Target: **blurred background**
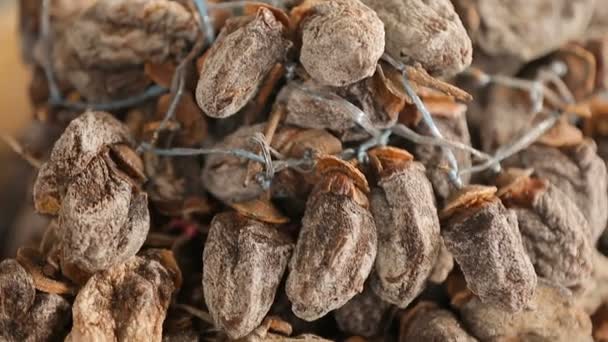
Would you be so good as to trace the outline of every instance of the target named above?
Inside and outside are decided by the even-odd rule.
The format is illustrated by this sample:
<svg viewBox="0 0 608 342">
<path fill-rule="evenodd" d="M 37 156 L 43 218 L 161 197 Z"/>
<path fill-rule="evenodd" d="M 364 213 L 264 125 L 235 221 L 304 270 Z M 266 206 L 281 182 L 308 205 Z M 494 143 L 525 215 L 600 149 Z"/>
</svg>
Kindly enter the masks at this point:
<svg viewBox="0 0 608 342">
<path fill-rule="evenodd" d="M 31 124 L 33 114 L 28 102 L 28 85 L 31 78 L 27 68 L 21 61 L 21 49 L 18 36 L 18 14 L 19 0 L 0 0 L 0 130 L 0 134 L 19 138 L 28 141 L 32 138 L 24 135 L 27 127 Z M 0 140 L 0 260 L 9 255 L 14 255 L 14 243 L 23 243 L 22 239 L 41 224 L 43 218 L 34 216 L 31 211 L 31 197 L 27 193 L 28 186 L 33 180 L 34 170 L 10 149 L 4 141 Z M 12 227 L 17 229 L 8 229 Z"/>
</svg>

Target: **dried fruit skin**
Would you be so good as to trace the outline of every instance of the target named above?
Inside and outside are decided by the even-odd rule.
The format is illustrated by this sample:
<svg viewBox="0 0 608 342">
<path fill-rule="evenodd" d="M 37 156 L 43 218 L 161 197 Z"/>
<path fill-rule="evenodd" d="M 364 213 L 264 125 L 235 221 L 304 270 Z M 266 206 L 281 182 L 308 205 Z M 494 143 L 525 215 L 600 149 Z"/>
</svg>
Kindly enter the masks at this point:
<svg viewBox="0 0 608 342">
<path fill-rule="evenodd" d="M 583 36 L 593 14 L 595 0 L 539 0 L 532 3 L 524 0 L 511 1 L 489 0 L 472 0 L 473 5 L 481 21 L 478 28 L 469 30 L 472 40 L 485 52 L 493 56 L 508 55 L 513 55 L 524 61 L 529 61 L 546 54 L 567 42 Z M 456 0 L 457 3 L 467 3 L 472 1 L 464 0 Z"/>
<path fill-rule="evenodd" d="M 187 51 L 188 46 L 192 44 L 199 33 L 198 23 L 195 14 L 178 2 L 165 0 L 111 0 L 97 2 L 79 16 L 65 32 L 65 39 L 76 54 L 85 67 L 99 67 L 106 68 L 136 65 L 141 65 L 146 62 L 162 63 L 170 59 L 177 59 Z"/>
<path fill-rule="evenodd" d="M 409 320 L 406 331 L 401 330 L 399 341 L 404 342 L 412 341 L 429 342 L 443 341 L 448 342 L 473 342 L 478 341 L 467 332 L 454 314 L 450 311 L 438 308 L 431 304 L 430 307 L 417 310 Z M 426 304 L 422 302 L 420 305 Z"/>
<path fill-rule="evenodd" d="M 43 164 L 34 187 L 34 200 L 37 211 L 58 216 L 58 225 L 56 232 L 62 252 L 61 263 L 65 273 L 67 268 L 88 274 L 104 269 L 123 261 L 136 254 L 145 240 L 149 227 L 149 214 L 147 206 L 147 195 L 139 190 L 139 186 L 144 179 L 142 162 L 131 148 L 132 140 L 125 125 L 106 112 L 85 112 L 70 123 L 54 146 L 49 161 Z"/>
<path fill-rule="evenodd" d="M 274 300 L 275 294 L 287 266 L 293 245 L 285 235 L 281 234 L 276 226 L 246 218 L 235 212 L 217 214 L 212 221 L 203 256 L 203 285 L 206 304 L 217 327 L 225 331 L 232 339 L 242 338 L 258 327 L 268 312 Z"/>
<path fill-rule="evenodd" d="M 259 183 L 254 181 L 250 181 L 247 186 L 242 186 L 247 176 L 247 167 L 248 161 L 237 157 L 220 154 L 212 154 L 207 157 L 202 174 L 202 181 L 206 189 L 217 198 L 225 202 L 239 202 L 253 199 L 259 196 L 263 191 Z M 244 126 L 235 132 L 225 137 L 222 141 L 214 146 L 218 148 L 233 149 L 237 148 L 251 150 L 257 145 L 250 140 L 255 133 L 262 132 L 264 128 L 264 124 L 260 124 L 252 126 Z"/>
<path fill-rule="evenodd" d="M 342 306 L 350 299 L 363 290 L 364 283 L 371 270 L 376 253 L 377 243 L 376 229 L 371 213 L 349 197 L 328 193 L 309 196 L 297 244 L 289 266 L 290 270 L 286 285 L 287 294 L 292 304 L 292 311 L 299 317 L 308 321 L 316 320 L 329 312 Z"/>
<path fill-rule="evenodd" d="M 424 166 L 417 162 L 411 161 L 404 167 L 387 176 L 382 176 L 378 183 L 378 187 L 372 190 L 370 203 L 378 232 L 378 251 L 371 280 L 371 285 L 374 290 L 381 298 L 402 308 L 406 307 L 423 289 L 436 261 L 440 247 L 440 226 L 432 187 L 426 176 Z"/>
<path fill-rule="evenodd" d="M 605 229 L 608 219 L 608 211 L 604 208 L 608 207 L 608 175 L 604 161 L 597 155 L 595 142 L 586 139 L 583 143 L 573 147 L 559 149 L 535 144 L 529 147 L 509 160 L 506 165 L 534 169 L 534 175 L 540 178 L 546 179 L 563 192 L 574 201 L 589 222 L 591 244 L 595 243 Z"/>
<path fill-rule="evenodd" d="M 436 75 L 448 76 L 453 75 L 463 70 L 471 64 L 473 51 L 471 42 L 453 6 L 449 0 L 363 0 L 363 2 L 375 10 L 380 18 L 384 22 L 386 33 L 386 51 L 393 57 L 407 64 L 418 62 L 430 73 Z"/>
<path fill-rule="evenodd" d="M 325 94 L 332 97 L 340 97 L 358 108 L 366 115 L 373 126 L 379 129 L 390 128 L 397 120 L 398 114 L 406 101 L 394 94 L 390 93 L 392 84 L 383 68 L 378 66 L 373 76 L 342 88 L 335 88 L 323 86 L 311 79 L 304 81 L 301 86 L 291 85 L 283 88 L 279 94 L 278 98 L 286 98 L 286 112 L 285 122 L 300 127 L 330 130 L 344 142 L 360 140 L 368 138 L 369 134 L 359 127 L 355 120 L 355 116 L 360 115 L 360 111 L 354 112 L 356 108 L 350 107 L 346 101 L 321 98 L 314 93 Z"/>
<path fill-rule="evenodd" d="M 469 207 L 449 218 L 442 226 L 442 235 L 446 245 L 456 261 L 460 266 L 470 290 L 479 297 L 485 303 L 492 303 L 507 311 L 517 311 L 523 309 L 532 297 L 537 281 L 533 266 L 525 253 L 518 227 L 516 214 L 505 208 L 498 198 L 492 197 L 474 207 Z"/>
<path fill-rule="evenodd" d="M 150 62 L 162 63 L 168 60 L 176 60 L 186 53 L 199 33 L 196 15 L 178 2 L 166 0 L 138 0 L 134 1 L 113 0 L 109 1 L 98 1 L 79 15 L 65 22 L 71 22 L 58 33 L 53 45 L 53 60 L 54 68 L 59 80 L 65 80 L 90 101 L 108 101 L 135 95 L 143 90 L 149 84 L 149 80 L 144 74 L 143 63 Z"/>
<path fill-rule="evenodd" d="M 321 84 L 338 87 L 351 84 L 373 75 L 377 64 L 384 50 L 384 25 L 375 12 L 358 0 L 328 0 L 314 4 L 307 15 L 300 24 L 302 44 L 300 55 L 300 62 L 311 76 Z"/>
<path fill-rule="evenodd" d="M 524 341 L 559 342 L 574 341 L 589 342 L 593 341 L 591 334 L 591 323 L 588 316 L 579 308 L 574 305 L 570 294 L 563 288 L 539 281 L 531 301 L 529 309 L 514 313 L 500 310 L 490 305 L 482 303 L 479 299 L 474 297 L 460 308 L 461 319 L 467 328 L 474 336 L 483 341 L 518 340 Z"/>
<path fill-rule="evenodd" d="M 58 340 L 63 339 L 64 330 L 69 323 L 69 315 L 70 305 L 68 301 L 59 295 L 42 293 L 36 293 L 33 280 L 29 273 L 14 259 L 8 259 L 0 263 L 0 341 L 19 342 L 24 341 L 28 342 Z"/>
<path fill-rule="evenodd" d="M 162 335 L 162 325 L 175 287 L 171 274 L 159 262 L 135 256 L 126 262 L 94 275 L 80 291 L 75 300 L 73 308 L 73 320 L 74 324 L 72 330 L 66 339 L 67 342 L 76 341 L 161 341 Z"/>
<path fill-rule="evenodd" d="M 351 334 L 369 337 L 375 336 L 381 333 L 385 323 L 383 320 L 391 307 L 391 305 L 378 297 L 370 287 L 366 285 L 364 291 L 356 295 L 340 308 L 334 311 L 334 316 L 340 330 Z"/>
<path fill-rule="evenodd" d="M 0 263 L 0 320 L 4 320 L 8 319 L 17 320 L 25 316 L 34 303 L 36 292 L 32 278 L 22 266 L 15 259 L 6 259 Z"/>
<path fill-rule="evenodd" d="M 328 101 L 322 98 L 319 98 L 310 92 L 323 93 L 332 92 L 331 88 L 322 86 L 312 80 L 308 80 L 303 83 L 304 89 L 297 87 L 284 88 L 280 94 L 279 97 L 283 94 L 287 95 L 286 108 L 287 111 L 285 121 L 288 124 L 306 128 L 321 129 L 325 129 L 335 132 L 344 132 L 355 128 L 357 125 L 353 119 L 353 113 L 340 101 Z"/>
<path fill-rule="evenodd" d="M 132 142 L 126 127 L 119 121 L 109 114 L 102 112 L 89 112 L 84 113 L 70 123 L 61 136 L 55 143 L 49 161 L 45 163 L 39 171 L 39 175 L 34 186 L 34 203 L 38 212 L 48 214 L 57 214 L 59 207 L 60 198 L 65 193 L 66 183 L 86 169 L 91 161 L 101 153 L 105 146 L 113 144 Z M 55 203 L 50 209 L 44 204 Z"/>
<path fill-rule="evenodd" d="M 285 37 L 286 29 L 270 10 L 262 7 L 258 11 L 255 17 L 245 24 L 232 32 L 228 29 L 224 29 L 208 52 L 203 63 L 196 91 L 196 100 L 200 108 L 209 116 L 216 118 L 225 118 L 234 114 L 244 107 L 255 94 L 264 77 L 276 63 L 280 62 L 285 56 L 292 44 Z"/>
<path fill-rule="evenodd" d="M 590 276 L 592 267 L 592 248 L 587 237 L 588 223 L 576 205 L 561 191 L 548 183 L 546 190 L 536 194 L 530 208 L 520 207 L 512 208 L 517 213 L 519 228 L 526 251 L 538 275 L 566 287 L 584 286 Z"/>
<path fill-rule="evenodd" d="M 57 232 L 61 240 L 63 256 L 63 262 L 75 265 L 84 271 L 92 273 L 97 271 L 106 269 L 112 265 L 123 261 L 136 254 L 145 241 L 149 228 L 149 213 L 147 209 L 147 197 L 145 193 L 132 193 L 131 184 L 113 173 L 104 160 L 98 158 L 89 163 L 89 168 L 77 176 L 69 185 L 59 213 L 59 228 Z"/>
<path fill-rule="evenodd" d="M 454 267 L 454 258 L 445 245 L 444 241 L 442 237 L 440 237 L 440 250 L 430 275 L 429 276 L 428 281 L 436 284 L 440 284 L 444 282 Z"/>
</svg>

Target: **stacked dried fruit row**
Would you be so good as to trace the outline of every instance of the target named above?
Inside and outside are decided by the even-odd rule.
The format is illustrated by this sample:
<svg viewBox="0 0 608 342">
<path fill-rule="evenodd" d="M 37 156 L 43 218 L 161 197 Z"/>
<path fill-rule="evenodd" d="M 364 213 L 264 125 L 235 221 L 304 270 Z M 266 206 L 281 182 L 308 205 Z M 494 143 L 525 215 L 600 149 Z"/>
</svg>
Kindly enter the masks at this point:
<svg viewBox="0 0 608 342">
<path fill-rule="evenodd" d="M 22 247 L 16 258 L 0 262 L 0 335 L 5 340 L 196 341 L 200 339 L 262 341 L 313 341 L 330 339 L 424 341 L 592 341 L 591 313 L 600 340 L 608 301 L 608 261 L 597 248 L 608 248 L 608 173 L 596 146 L 604 153 L 608 49 L 608 16 L 594 0 L 505 2 L 485 0 L 311 0 L 283 2 L 276 7 L 264 3 L 173 0 L 85 0 L 62 2 L 22 0 L 24 56 L 33 66 L 32 98 L 39 121 L 66 127 L 39 171 L 33 190 L 35 210 L 51 218 L 38 248 Z M 463 90 L 446 82 L 446 78 L 475 94 L 475 101 Z"/>
</svg>

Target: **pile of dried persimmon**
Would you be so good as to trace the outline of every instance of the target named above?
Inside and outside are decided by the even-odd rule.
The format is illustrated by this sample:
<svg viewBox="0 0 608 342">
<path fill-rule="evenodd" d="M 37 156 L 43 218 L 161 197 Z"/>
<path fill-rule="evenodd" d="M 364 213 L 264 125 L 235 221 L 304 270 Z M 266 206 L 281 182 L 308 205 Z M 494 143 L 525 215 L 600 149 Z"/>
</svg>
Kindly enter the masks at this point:
<svg viewBox="0 0 608 342">
<path fill-rule="evenodd" d="M 292 1 L 118 0 L 21 0 L 21 30 L 24 60 L 32 67 L 31 96 L 40 135 L 52 142 L 33 150 L 12 136 L 3 139 L 37 170 L 31 189 L 34 211 L 46 218 L 43 233 L 0 264 L 0 340 L 5 341 L 415 341 L 608 341 L 608 97 L 608 8 L 603 0 L 315 0 Z"/>
</svg>

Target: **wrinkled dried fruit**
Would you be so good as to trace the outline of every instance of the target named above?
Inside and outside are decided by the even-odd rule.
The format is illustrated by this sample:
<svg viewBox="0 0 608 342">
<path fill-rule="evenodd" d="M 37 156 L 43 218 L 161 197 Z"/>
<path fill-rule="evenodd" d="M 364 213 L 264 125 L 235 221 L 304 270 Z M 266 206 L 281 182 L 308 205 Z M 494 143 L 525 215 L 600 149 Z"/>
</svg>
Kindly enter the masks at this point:
<svg viewBox="0 0 608 342">
<path fill-rule="evenodd" d="M 363 191 L 369 191 L 365 177 L 353 166 L 333 157 L 325 157 L 317 163 L 316 169 L 322 178 L 317 184 L 308 199 L 297 244 L 289 266 L 290 270 L 286 285 L 286 292 L 292 304 L 292 311 L 299 317 L 308 321 L 316 320 L 331 311 L 340 307 L 362 290 L 366 279 L 371 271 L 376 254 L 377 242 L 376 229 L 373 218 L 367 207 L 367 199 Z"/>
<path fill-rule="evenodd" d="M 61 340 L 65 333 L 65 329 L 69 323 L 69 315 L 70 305 L 68 301 L 60 296 L 55 294 L 37 293 L 34 287 L 33 279 L 19 263 L 13 259 L 8 259 L 0 263 L 0 340 L 9 342 Z"/>
<path fill-rule="evenodd" d="M 418 62 L 428 71 L 433 74 L 447 76 L 453 75 L 463 70 L 471 64 L 473 52 L 471 41 L 452 5 L 449 0 L 363 0 L 363 2 L 375 10 L 380 18 L 384 22 L 386 33 L 386 51 L 393 57 L 407 64 Z"/>
<path fill-rule="evenodd" d="M 420 302 L 414 307 L 408 310 L 401 319 L 400 334 L 400 342 L 418 341 L 421 342 L 436 342 L 440 341 L 451 342 L 473 342 L 478 341 L 467 332 L 454 314 L 447 310 L 439 308 L 435 303 L 429 302 Z"/>
<path fill-rule="evenodd" d="M 35 299 L 36 291 L 34 287 L 34 283 L 31 277 L 23 267 L 15 259 L 8 259 L 0 262 L 0 320 L 19 320 L 27 314 Z"/>
<path fill-rule="evenodd" d="M 85 112 L 69 124 L 61 136 L 55 143 L 48 162 L 41 167 L 34 189 L 34 203 L 37 211 L 44 214 L 57 215 L 61 205 L 61 199 L 65 193 L 66 183 L 88 168 L 89 163 L 101 153 L 106 146 L 114 144 L 132 142 L 127 129 L 122 123 L 107 113 L 101 112 Z"/>
<path fill-rule="evenodd" d="M 203 284 L 205 301 L 216 325 L 234 339 L 243 337 L 258 327 L 268 312 L 274 300 L 275 294 L 286 268 L 293 246 L 288 237 L 280 232 L 277 226 L 246 218 L 235 212 L 217 214 L 212 221 L 203 254 Z"/>
<path fill-rule="evenodd" d="M 386 324 L 387 315 L 390 311 L 391 305 L 380 298 L 373 291 L 370 286 L 366 285 L 364 291 L 355 296 L 340 308 L 334 312 L 334 317 L 339 327 L 343 332 L 368 337 L 376 336 L 381 333 Z"/>
<path fill-rule="evenodd" d="M 261 185 L 255 181 L 248 182 L 247 186 L 242 186 L 247 176 L 247 168 L 248 160 L 229 155 L 221 154 L 213 154 L 206 158 L 205 165 L 202 174 L 202 181 L 208 191 L 220 200 L 227 202 L 240 202 L 250 200 L 259 196 L 263 191 Z M 220 142 L 214 146 L 215 148 L 253 150 L 257 145 L 251 139 L 255 133 L 262 132 L 265 126 L 264 124 L 259 124 L 252 126 L 243 126 L 235 132 L 227 136 Z"/>
<path fill-rule="evenodd" d="M 234 114 L 246 105 L 248 101 L 252 99 L 265 76 L 275 64 L 282 61 L 292 44 L 285 37 L 287 29 L 275 16 L 269 8 L 261 7 L 255 16 L 244 18 L 229 19 L 226 25 L 213 45 L 206 54 L 200 72 L 200 76 L 196 90 L 196 100 L 200 108 L 209 116 L 216 118 L 225 118 Z"/>
<path fill-rule="evenodd" d="M 507 161 L 506 165 L 524 168 L 533 168 L 535 177 L 546 179 L 563 192 L 574 201 L 589 222 L 591 244 L 595 243 L 605 229 L 608 219 L 608 177 L 605 163 L 596 153 L 596 144 L 590 140 L 586 140 L 578 145 L 561 149 L 534 144 Z"/>
<path fill-rule="evenodd" d="M 295 12 L 302 11 L 304 16 L 299 26 L 302 43 L 300 54 L 300 61 L 310 76 L 321 84 L 335 87 L 348 85 L 373 75 L 378 61 L 384 51 L 384 42 L 385 38 L 384 25 L 375 12 L 358 0 L 329 0 L 325 1 L 307 0 L 298 8 L 294 9 Z"/>
<path fill-rule="evenodd" d="M 589 342 L 593 341 L 591 334 L 591 323 L 587 314 L 575 305 L 569 292 L 563 288 L 540 281 L 532 298 L 528 309 L 515 313 L 504 311 L 490 305 L 482 303 L 479 298 L 474 297 L 460 308 L 461 318 L 467 329 L 476 337 L 483 341 L 497 341 L 502 340 L 552 342 L 563 342 L 574 341 Z"/>
<path fill-rule="evenodd" d="M 61 240 L 62 250 L 62 263 L 75 265 L 86 272 L 94 272 L 105 269 L 136 254 L 144 242 L 149 228 L 149 214 L 147 206 L 147 197 L 145 193 L 133 193 L 130 182 L 126 181 L 112 172 L 104 160 L 98 158 L 89 163 L 89 168 L 74 178 L 73 182 L 69 184 L 59 215 L 59 225 L 58 234 Z"/>
<path fill-rule="evenodd" d="M 114 0 L 111 1 L 98 1 L 75 18 L 60 32 L 57 42 L 54 46 L 54 68 L 61 79 L 65 79 L 89 100 L 96 101 L 108 100 L 113 97 L 125 97 L 140 91 L 148 82 L 143 72 L 143 65 L 147 62 L 162 63 L 169 60 L 176 60 L 182 57 L 200 33 L 196 15 L 179 2 L 166 0 L 138 0 L 134 1 Z"/>
<path fill-rule="evenodd" d="M 499 181 L 501 188 L 499 193 L 503 203 L 517 214 L 519 230 L 527 253 L 538 275 L 565 287 L 585 286 L 591 273 L 592 265 L 592 247 L 588 240 L 588 223 L 576 204 L 560 190 L 548 182 L 511 169 L 502 174 Z"/>
<path fill-rule="evenodd" d="M 138 189 L 144 179 L 142 162 L 130 147 L 131 141 L 125 126 L 109 114 L 102 112 L 86 112 L 79 117 L 73 120 L 55 144 L 49 161 L 42 166 L 34 188 L 34 201 L 38 212 L 58 215 L 58 226 L 55 232 L 61 252 L 61 266 L 64 271 L 71 269 L 76 273 L 90 274 L 123 261 L 136 254 L 144 242 L 149 229 L 149 214 L 147 206 L 147 195 Z"/>
<path fill-rule="evenodd" d="M 480 297 L 481 301 L 488 304 L 494 304 L 504 310 L 514 312 L 522 310 L 532 298 L 537 279 L 532 265 L 524 250 L 515 213 L 507 210 L 495 195 L 496 187 L 469 186 L 455 194 L 442 213 L 442 235 L 446 245 L 463 272 L 468 286 L 473 293 Z"/>
<path fill-rule="evenodd" d="M 455 0 L 457 8 L 466 9 L 474 11 L 479 21 L 475 24 L 469 23 L 467 29 L 472 39 L 484 52 L 493 56 L 509 55 L 514 56 L 524 61 L 528 61 L 542 56 L 559 47 L 569 41 L 583 36 L 593 13 L 595 0 L 538 0 L 533 3 L 525 0 L 510 1 L 492 0 Z M 464 17 L 465 13 L 459 12 Z"/>
<path fill-rule="evenodd" d="M 371 286 L 381 298 L 402 308 L 406 307 L 423 289 L 436 261 L 440 248 L 440 226 L 432 186 L 426 176 L 424 166 L 418 162 L 413 161 L 413 157 L 406 151 L 390 147 L 373 149 L 369 154 L 373 166 L 378 176 L 378 184 L 372 191 L 370 203 L 378 231 L 378 251 L 371 279 Z"/>
<path fill-rule="evenodd" d="M 65 37 L 70 47 L 76 54 L 85 67 L 97 67 L 108 68 L 135 65 L 142 65 L 146 62 L 162 63 L 170 59 L 177 59 L 187 52 L 188 46 L 192 44 L 199 33 L 197 16 L 185 6 L 176 1 L 162 0 L 112 0 L 97 2 L 80 15 L 65 32 Z"/>
<path fill-rule="evenodd" d="M 396 122 L 398 115 L 405 103 L 405 99 L 391 78 L 393 70 L 386 66 L 379 65 L 374 75 L 361 81 L 342 88 L 335 88 L 323 86 L 311 79 L 303 81 L 302 85 L 290 84 L 282 89 L 278 98 L 286 98 L 286 113 L 285 122 L 300 127 L 331 130 L 343 141 L 361 140 L 369 136 L 357 125 L 357 116 L 364 112 L 373 126 L 379 129 L 389 128 Z M 322 93 L 324 97 L 317 95 Z"/>
<path fill-rule="evenodd" d="M 135 256 L 124 263 L 98 273 L 91 277 L 76 297 L 73 307 L 73 328 L 65 341 L 136 341 L 140 340 L 151 341 L 161 341 L 162 335 L 162 326 L 175 286 L 171 273 L 157 261 Z"/>
</svg>

